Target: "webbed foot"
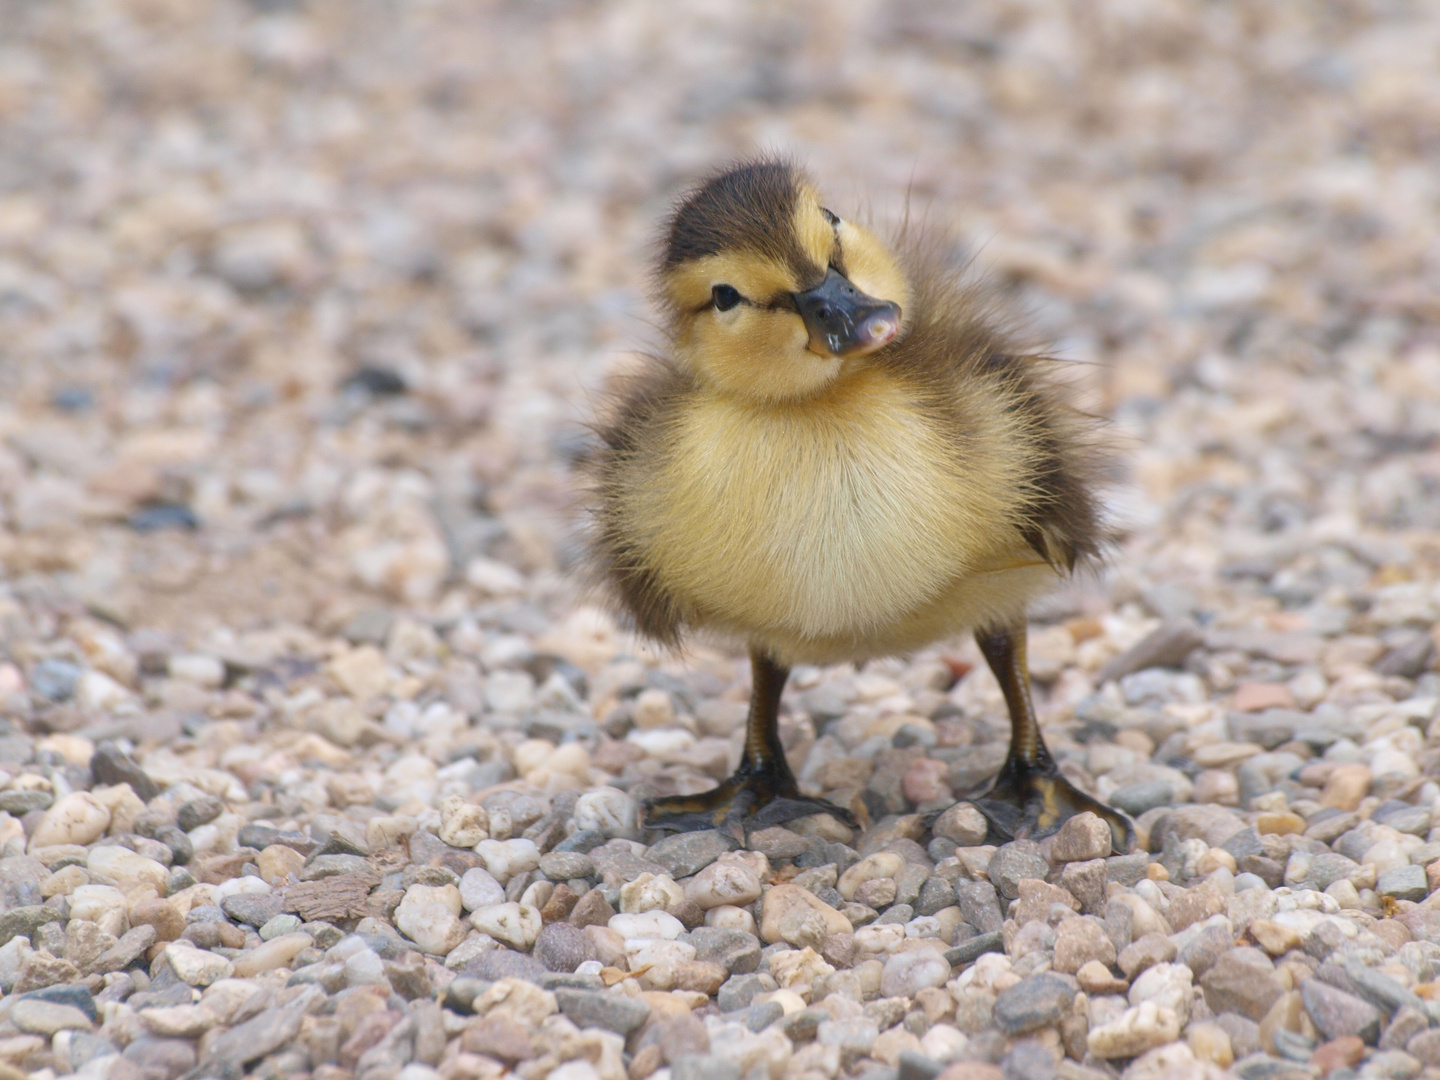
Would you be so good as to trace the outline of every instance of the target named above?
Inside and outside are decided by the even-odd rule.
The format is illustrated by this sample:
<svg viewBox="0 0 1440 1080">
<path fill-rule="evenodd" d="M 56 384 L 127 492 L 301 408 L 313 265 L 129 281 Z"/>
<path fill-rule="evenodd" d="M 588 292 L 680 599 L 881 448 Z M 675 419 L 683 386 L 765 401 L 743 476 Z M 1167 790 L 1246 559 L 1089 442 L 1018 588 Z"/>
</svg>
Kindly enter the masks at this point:
<svg viewBox="0 0 1440 1080">
<path fill-rule="evenodd" d="M 1129 817 L 1074 787 L 1048 759 L 1048 768 L 1029 766 L 1011 760 L 987 792 L 969 800 L 987 818 L 992 836 L 1001 842 L 1022 838 L 1038 839 L 1053 834 L 1071 817 L 1086 811 L 1094 813 L 1110 826 L 1114 852 L 1127 854 L 1135 845 L 1135 831 Z"/>
<path fill-rule="evenodd" d="M 646 801 L 644 808 L 644 823 L 647 827 L 670 831 L 720 830 L 743 844 L 744 831 L 779 824 L 812 814 L 829 813 L 853 829 L 859 824 L 850 811 L 825 800 L 802 795 L 783 760 L 770 759 L 769 764 L 756 766 L 744 761 L 736 773 L 712 790 L 693 795 L 664 797 Z"/>
</svg>

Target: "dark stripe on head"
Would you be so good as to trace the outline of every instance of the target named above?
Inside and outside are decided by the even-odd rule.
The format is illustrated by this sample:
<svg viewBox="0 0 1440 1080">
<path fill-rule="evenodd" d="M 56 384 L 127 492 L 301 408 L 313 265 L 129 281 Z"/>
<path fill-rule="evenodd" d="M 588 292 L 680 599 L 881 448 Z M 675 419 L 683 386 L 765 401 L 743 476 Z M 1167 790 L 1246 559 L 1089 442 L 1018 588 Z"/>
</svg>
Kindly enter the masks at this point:
<svg viewBox="0 0 1440 1080">
<path fill-rule="evenodd" d="M 667 233 L 663 265 L 666 269 L 685 262 L 730 250 L 747 250 L 792 267 L 803 280 L 815 272 L 809 259 L 805 256 L 794 233 L 794 216 L 803 174 L 788 161 L 762 160 L 740 164 L 712 177 L 683 200 L 672 218 Z"/>
</svg>

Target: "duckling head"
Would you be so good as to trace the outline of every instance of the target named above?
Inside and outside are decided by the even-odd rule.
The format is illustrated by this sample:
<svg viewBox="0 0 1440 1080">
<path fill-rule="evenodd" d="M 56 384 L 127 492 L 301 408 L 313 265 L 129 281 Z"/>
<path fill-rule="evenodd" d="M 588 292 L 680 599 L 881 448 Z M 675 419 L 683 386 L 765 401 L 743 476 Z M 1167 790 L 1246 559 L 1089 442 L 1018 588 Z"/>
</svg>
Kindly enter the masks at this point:
<svg viewBox="0 0 1440 1080">
<path fill-rule="evenodd" d="M 896 340 L 905 330 L 911 290 L 895 258 L 870 231 L 827 210 L 809 179 L 795 166 L 785 161 L 759 160 L 729 168 L 706 181 L 680 203 L 668 225 L 658 277 L 661 301 L 667 312 L 677 358 L 704 384 L 726 394 L 757 401 L 779 402 L 813 396 L 839 378 L 843 370 Z"/>
</svg>

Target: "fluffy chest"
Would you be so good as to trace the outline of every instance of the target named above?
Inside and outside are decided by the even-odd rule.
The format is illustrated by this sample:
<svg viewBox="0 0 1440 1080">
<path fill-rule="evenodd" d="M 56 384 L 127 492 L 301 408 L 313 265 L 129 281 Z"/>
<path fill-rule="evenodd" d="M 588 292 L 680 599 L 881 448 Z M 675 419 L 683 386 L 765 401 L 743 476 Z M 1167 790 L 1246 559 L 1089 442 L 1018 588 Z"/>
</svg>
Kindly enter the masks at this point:
<svg viewBox="0 0 1440 1080">
<path fill-rule="evenodd" d="M 953 443 L 901 387 L 879 385 L 819 407 L 758 408 L 720 399 L 700 399 L 677 424 L 671 456 L 656 485 L 651 554 L 663 578 L 705 616 L 737 628 L 771 629 L 810 637 L 869 633 L 925 603 L 965 569 L 975 531 L 974 512 Z"/>
</svg>

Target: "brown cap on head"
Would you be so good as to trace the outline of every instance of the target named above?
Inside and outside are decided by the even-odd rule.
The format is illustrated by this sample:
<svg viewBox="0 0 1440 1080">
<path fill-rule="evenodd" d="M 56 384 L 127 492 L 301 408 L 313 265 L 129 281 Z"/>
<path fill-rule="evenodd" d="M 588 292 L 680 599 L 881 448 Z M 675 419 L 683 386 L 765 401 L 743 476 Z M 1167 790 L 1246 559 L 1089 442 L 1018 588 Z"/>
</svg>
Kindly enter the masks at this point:
<svg viewBox="0 0 1440 1080">
<path fill-rule="evenodd" d="M 780 159 L 763 159 L 732 166 L 710 178 L 683 199 L 669 222 L 661 266 L 665 271 L 686 262 L 727 251 L 750 251 L 791 267 L 799 279 L 806 280 L 824 272 L 805 253 L 795 232 L 795 213 L 802 187 L 809 181 L 796 165 Z"/>
</svg>

